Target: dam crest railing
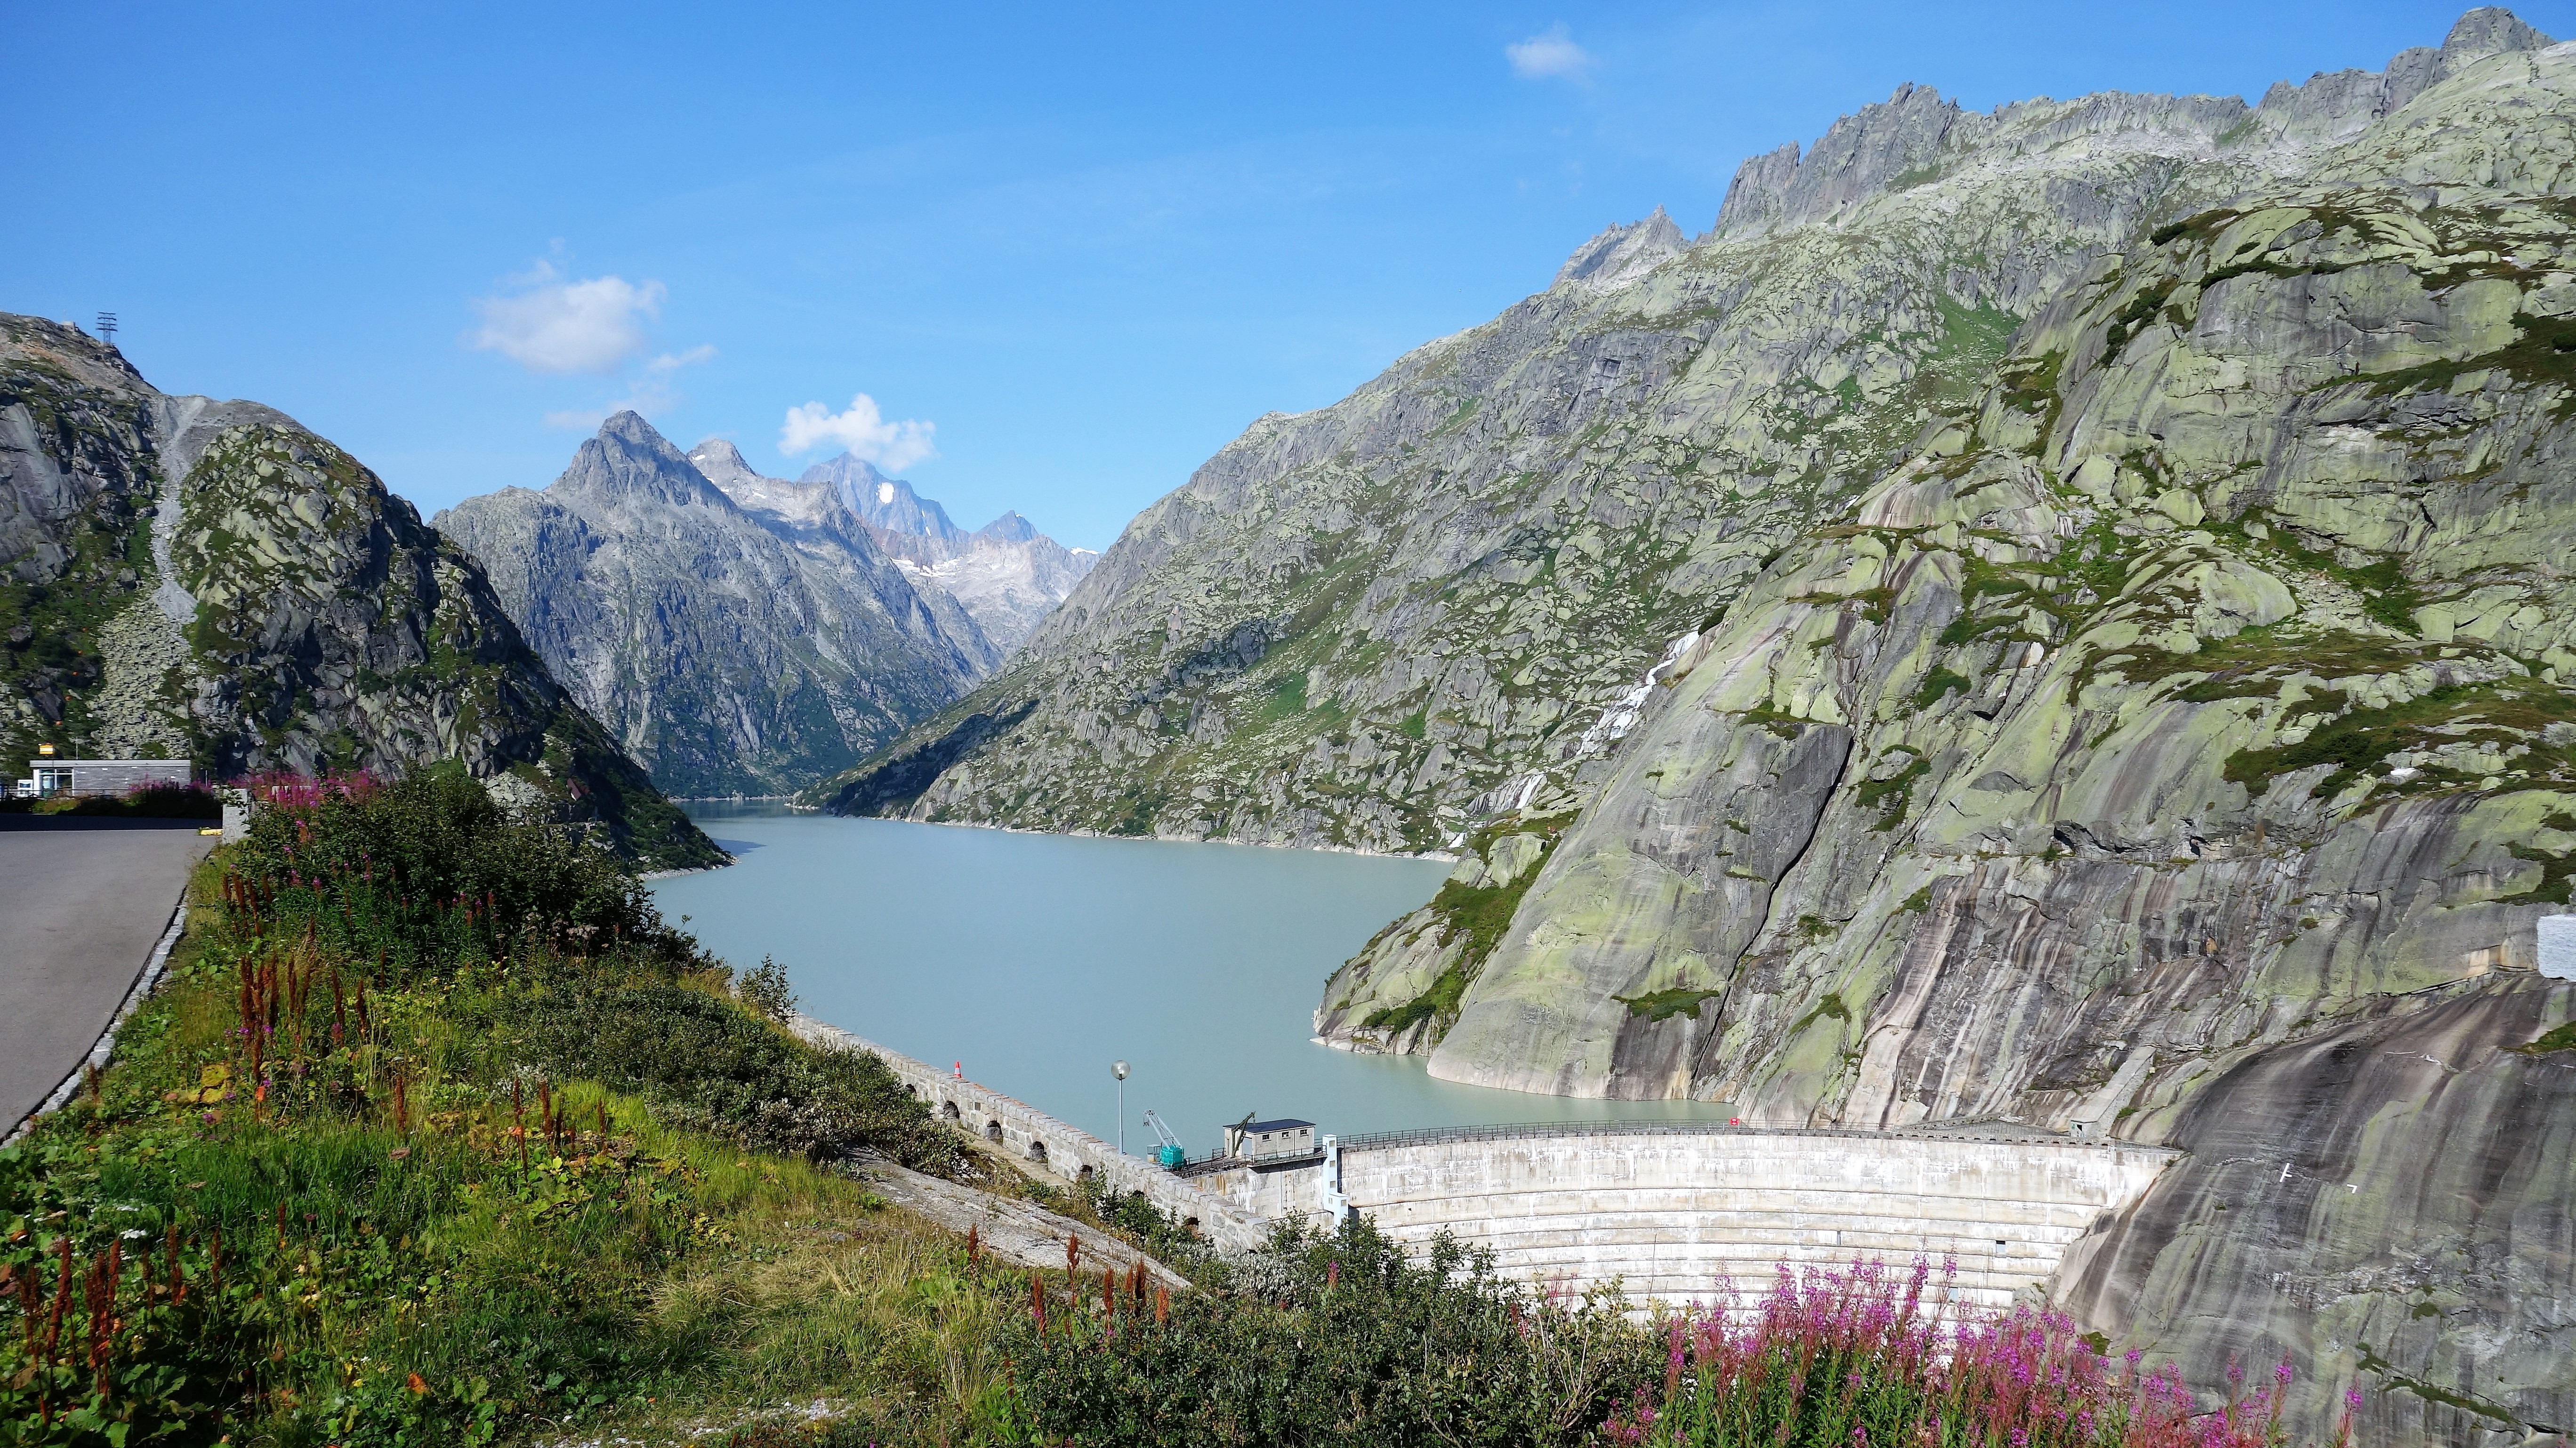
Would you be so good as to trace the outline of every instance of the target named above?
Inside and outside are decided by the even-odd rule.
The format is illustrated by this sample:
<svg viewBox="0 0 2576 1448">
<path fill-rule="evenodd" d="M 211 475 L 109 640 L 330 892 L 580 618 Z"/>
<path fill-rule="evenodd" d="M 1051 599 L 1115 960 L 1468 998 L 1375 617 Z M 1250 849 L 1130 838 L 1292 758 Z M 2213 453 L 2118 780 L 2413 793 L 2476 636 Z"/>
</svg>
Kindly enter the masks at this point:
<svg viewBox="0 0 2576 1448">
<path fill-rule="evenodd" d="M 2171 1148 L 2110 1138 L 2055 1133 L 2031 1128 L 2025 1132 L 1903 1129 L 1878 1131 L 1849 1128 L 1812 1128 L 1735 1125 L 1721 1122 L 1565 1121 L 1488 1124 L 1335 1135 L 1334 1142 L 1340 1150 L 1348 1151 L 1557 1136 L 1656 1135 L 1740 1135 L 1766 1137 L 1796 1136 L 1833 1139 L 1951 1141 L 2030 1146 L 2077 1146 L 2171 1153 Z"/>
</svg>

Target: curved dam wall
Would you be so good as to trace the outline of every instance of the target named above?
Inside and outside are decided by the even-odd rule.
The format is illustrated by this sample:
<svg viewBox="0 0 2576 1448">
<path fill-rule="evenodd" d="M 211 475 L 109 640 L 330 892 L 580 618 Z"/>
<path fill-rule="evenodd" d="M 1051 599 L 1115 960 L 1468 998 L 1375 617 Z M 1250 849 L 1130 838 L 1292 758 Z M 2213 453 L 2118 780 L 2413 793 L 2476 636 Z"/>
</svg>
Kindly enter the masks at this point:
<svg viewBox="0 0 2576 1448">
<path fill-rule="evenodd" d="M 913 1095 L 956 1124 L 1066 1180 L 1098 1178 L 1188 1222 L 1229 1252 L 1258 1247 L 1274 1222 L 1295 1217 L 1326 1225 L 1356 1211 L 1408 1246 L 1425 1246 L 1444 1228 L 1466 1245 L 1490 1248 L 1505 1272 L 1578 1291 L 1619 1279 L 1632 1297 L 1711 1301 L 1727 1289 L 1748 1297 L 1767 1289 L 1778 1264 L 1843 1264 L 1866 1258 L 1956 1260 L 1955 1297 L 1995 1305 L 2044 1287 L 2119 1212 L 2137 1201 L 2180 1152 L 2079 1140 L 1637 1124 L 1467 1128 L 1327 1140 L 1322 1161 L 1270 1168 L 1247 1166 L 1182 1178 L 1003 1094 L 837 1028 L 799 1017 L 792 1028 L 816 1044 L 877 1054 Z"/>
<path fill-rule="evenodd" d="M 1631 1296 L 1709 1302 L 1728 1289 L 1748 1297 L 1767 1289 L 1778 1264 L 1838 1264 L 1874 1257 L 1902 1266 L 1918 1254 L 1956 1261 L 1953 1297 L 1997 1305 L 2045 1287 L 2079 1243 L 2140 1197 L 2178 1153 L 2160 1148 L 2054 1140 L 1717 1127 L 1537 1129 L 1509 1136 L 1472 1131 L 1352 1139 L 1315 1171 L 1319 1204 L 1334 1195 L 1327 1171 L 1339 1169 L 1338 1197 L 1402 1242 L 1426 1243 L 1444 1227 L 1465 1244 L 1490 1248 L 1506 1271 L 1578 1290 L 1620 1279 Z"/>
</svg>

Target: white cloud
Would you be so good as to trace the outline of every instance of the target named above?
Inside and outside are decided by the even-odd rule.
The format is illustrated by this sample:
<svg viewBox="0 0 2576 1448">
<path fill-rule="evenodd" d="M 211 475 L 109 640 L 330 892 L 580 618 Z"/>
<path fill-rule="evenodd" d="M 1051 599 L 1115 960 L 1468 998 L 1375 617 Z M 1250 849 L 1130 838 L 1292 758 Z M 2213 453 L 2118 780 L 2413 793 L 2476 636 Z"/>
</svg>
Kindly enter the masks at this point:
<svg viewBox="0 0 2576 1448">
<path fill-rule="evenodd" d="M 1573 41 L 1565 24 L 1558 23 L 1545 32 L 1505 46 L 1505 53 L 1514 73 L 1524 79 L 1582 78 L 1594 64 L 1594 57 Z"/>
<path fill-rule="evenodd" d="M 677 354 L 664 354 L 645 364 L 648 372 L 665 375 L 679 368 L 711 360 L 716 354 L 716 348 L 711 344 L 702 344 Z"/>
<path fill-rule="evenodd" d="M 713 359 L 717 349 L 709 343 L 674 354 L 664 354 L 644 363 L 644 375 L 635 381 L 626 397 L 596 409 L 576 409 L 545 412 L 543 420 L 550 427 L 591 432 L 615 412 L 631 410 L 650 417 L 676 406 L 684 399 L 669 379 L 678 369 Z"/>
<path fill-rule="evenodd" d="M 478 298 L 471 303 L 484 324 L 465 337 L 474 349 L 497 351 L 535 372 L 608 374 L 647 349 L 644 322 L 656 318 L 667 291 L 661 282 L 648 280 L 639 285 L 615 276 L 567 281 L 551 261 L 539 261 L 531 271 L 508 279 L 524 289 L 513 295 Z"/>
<path fill-rule="evenodd" d="M 892 473 L 937 456 L 931 439 L 936 427 L 930 422 L 910 420 L 886 422 L 872 397 L 858 393 L 847 410 L 833 415 L 819 401 L 788 409 L 780 437 L 781 452 L 791 455 L 803 453 L 835 442 L 855 456 Z"/>
</svg>

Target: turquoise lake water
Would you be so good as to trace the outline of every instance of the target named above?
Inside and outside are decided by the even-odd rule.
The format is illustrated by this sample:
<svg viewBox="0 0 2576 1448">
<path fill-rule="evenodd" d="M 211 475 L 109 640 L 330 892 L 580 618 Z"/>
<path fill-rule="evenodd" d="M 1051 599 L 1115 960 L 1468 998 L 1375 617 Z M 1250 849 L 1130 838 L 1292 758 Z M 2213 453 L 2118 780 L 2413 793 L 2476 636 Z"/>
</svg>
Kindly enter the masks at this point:
<svg viewBox="0 0 2576 1448">
<path fill-rule="evenodd" d="M 1246 1115 L 1306 1118 L 1335 1133 L 1494 1122 L 1710 1118 L 1713 1106 L 1573 1100 L 1432 1081 L 1419 1058 L 1356 1056 L 1311 1042 L 1311 1018 L 1327 976 L 1386 924 L 1429 899 L 1450 867 L 1436 862 L 1212 844 L 1074 838 L 793 813 L 776 806 L 707 804 L 689 813 L 741 860 L 731 868 L 653 882 L 662 909 L 737 968 L 773 956 L 787 967 L 806 1013 L 942 1067 L 962 1061 L 967 1076 L 1114 1142 L 1122 1117 L 1111 1062 L 1127 1059 L 1125 1147 L 1142 1156 L 1156 1144 L 1141 1115 L 1153 1107 L 1196 1156 L 1215 1148 L 1221 1127 Z"/>
</svg>

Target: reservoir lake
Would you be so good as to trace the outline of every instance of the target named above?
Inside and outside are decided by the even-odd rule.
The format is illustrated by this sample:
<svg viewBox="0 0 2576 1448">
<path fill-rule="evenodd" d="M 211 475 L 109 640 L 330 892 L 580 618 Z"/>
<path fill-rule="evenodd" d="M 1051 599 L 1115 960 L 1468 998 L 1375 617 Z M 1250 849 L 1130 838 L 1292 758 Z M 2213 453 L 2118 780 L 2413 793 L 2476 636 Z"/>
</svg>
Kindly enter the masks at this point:
<svg viewBox="0 0 2576 1448">
<path fill-rule="evenodd" d="M 1217 1148 L 1222 1127 L 1247 1115 L 1309 1119 L 1333 1134 L 1500 1122 L 1711 1119 L 1720 1109 L 1706 1103 L 1576 1100 L 1433 1081 L 1420 1058 L 1355 1055 L 1312 1042 L 1312 1018 L 1327 977 L 1384 926 L 1430 899 L 1451 867 L 1443 862 L 1217 844 L 1070 837 L 818 815 L 760 803 L 690 805 L 689 815 L 740 860 L 734 867 L 651 882 L 662 911 L 739 971 L 772 956 L 786 967 L 804 1013 L 997 1089 L 1115 1144 L 1122 1116 L 1111 1062 L 1126 1059 L 1125 1149 L 1146 1156 L 1157 1143 L 1142 1114 L 1152 1107 L 1196 1157 Z"/>
</svg>

